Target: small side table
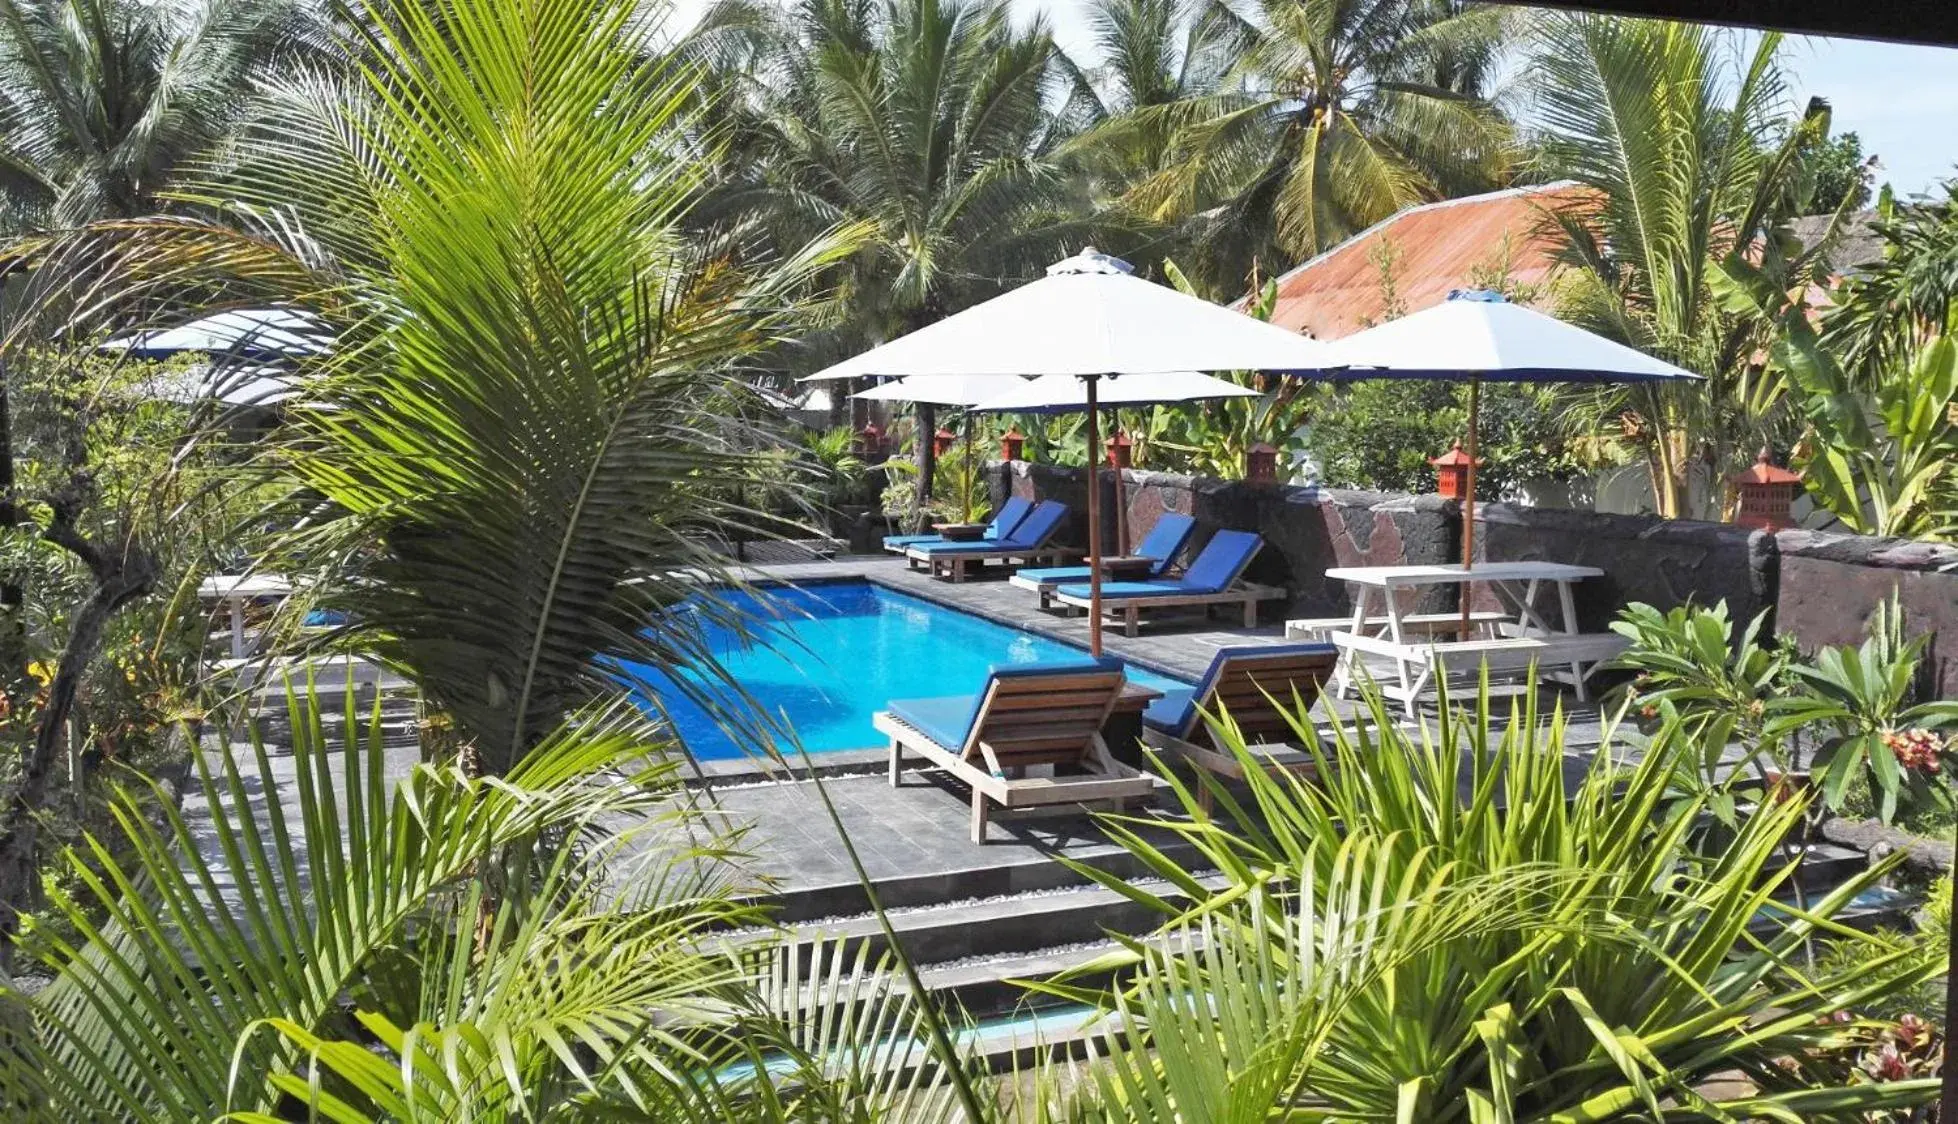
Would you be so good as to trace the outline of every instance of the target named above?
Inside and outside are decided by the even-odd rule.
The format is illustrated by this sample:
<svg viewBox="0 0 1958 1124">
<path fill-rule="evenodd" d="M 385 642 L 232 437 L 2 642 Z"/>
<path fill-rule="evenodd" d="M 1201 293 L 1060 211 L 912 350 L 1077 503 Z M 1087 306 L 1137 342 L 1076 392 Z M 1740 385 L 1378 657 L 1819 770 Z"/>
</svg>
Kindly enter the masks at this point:
<svg viewBox="0 0 1958 1124">
<path fill-rule="evenodd" d="M 1106 577 L 1121 579 L 1135 579 L 1146 578 L 1159 560 L 1148 556 L 1123 555 L 1119 556 L 1105 556 L 1100 559 L 1100 569 Z"/>
<path fill-rule="evenodd" d="M 933 523 L 931 528 L 947 541 L 974 541 L 983 537 L 987 524 L 979 523 L 947 523 Z"/>
<path fill-rule="evenodd" d="M 1130 681 L 1125 684 L 1122 692 L 1102 728 L 1102 734 L 1111 754 L 1116 760 L 1133 767 L 1141 767 L 1145 764 L 1142 749 L 1143 724 L 1141 715 L 1148 705 L 1162 697 L 1162 692 Z"/>
</svg>

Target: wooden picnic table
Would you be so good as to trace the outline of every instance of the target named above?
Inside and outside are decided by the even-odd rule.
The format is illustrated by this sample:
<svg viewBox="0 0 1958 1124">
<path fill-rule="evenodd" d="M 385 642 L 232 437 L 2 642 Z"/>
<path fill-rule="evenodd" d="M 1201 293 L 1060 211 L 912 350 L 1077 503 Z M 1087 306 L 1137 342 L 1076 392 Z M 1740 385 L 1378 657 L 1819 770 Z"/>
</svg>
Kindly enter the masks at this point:
<svg viewBox="0 0 1958 1124">
<path fill-rule="evenodd" d="M 283 598 L 291 594 L 293 587 L 288 579 L 276 573 L 214 575 L 201 582 L 197 594 L 201 601 L 222 603 L 229 609 L 231 659 L 241 659 L 246 655 L 245 608 L 248 603 L 265 598 Z"/>
<path fill-rule="evenodd" d="M 1510 671 L 1542 666 L 1567 666 L 1580 701 L 1587 698 L 1585 682 L 1596 665 L 1621 651 L 1625 642 L 1614 633 L 1585 634 L 1578 631 L 1574 591 L 1577 582 L 1604 575 L 1599 568 L 1544 561 L 1485 562 L 1470 569 L 1457 564 L 1331 568 L 1326 577 L 1355 585 L 1354 609 L 1345 629 L 1331 632 L 1329 637 L 1342 653 L 1334 679 L 1337 696 L 1345 697 L 1368 654 L 1391 659 L 1397 673 L 1392 681 L 1378 683 L 1383 695 L 1402 701 L 1411 717 L 1417 700 L 1453 667 L 1486 667 L 1492 671 Z M 1489 587 L 1506 609 L 1502 614 L 1476 613 L 1470 621 L 1483 635 L 1441 639 L 1451 631 L 1437 614 L 1405 614 L 1397 592 L 1444 585 L 1459 586 L 1465 599 L 1475 585 Z M 1555 622 L 1536 606 L 1537 595 L 1546 587 L 1555 588 L 1557 609 Z M 1380 614 L 1371 612 L 1376 595 L 1382 601 Z"/>
</svg>

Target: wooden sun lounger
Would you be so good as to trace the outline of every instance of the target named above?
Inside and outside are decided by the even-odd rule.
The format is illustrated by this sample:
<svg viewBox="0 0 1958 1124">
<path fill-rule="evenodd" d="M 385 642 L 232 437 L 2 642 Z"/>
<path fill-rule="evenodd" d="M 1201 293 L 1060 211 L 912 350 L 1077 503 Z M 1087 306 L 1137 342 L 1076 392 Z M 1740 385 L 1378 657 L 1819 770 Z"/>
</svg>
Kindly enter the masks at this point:
<svg viewBox="0 0 1958 1124">
<path fill-rule="evenodd" d="M 1330 644 L 1310 643 L 1221 648 L 1193 690 L 1185 697 L 1165 696 L 1144 713 L 1144 740 L 1151 746 L 1225 779 L 1244 780 L 1242 760 L 1217 743 L 1206 713 L 1236 728 L 1248 753 L 1270 767 L 1309 772 L 1316 762 L 1308 752 L 1290 743 L 1296 732 L 1288 716 L 1295 705 L 1312 706 L 1339 663 L 1338 650 Z M 1200 786 L 1198 796 L 1201 808 L 1210 808 L 1210 791 Z"/>
<path fill-rule="evenodd" d="M 1042 501 L 1021 522 L 1005 540 L 981 540 L 971 543 L 918 544 L 906 549 L 907 562 L 914 570 L 919 562 L 928 563 L 933 577 L 948 576 L 956 583 L 965 580 L 968 565 L 990 561 L 1035 563 L 1045 561 L 1063 562 L 1079 553 L 1071 549 L 1049 545 L 1068 515 L 1066 507 L 1055 501 Z"/>
<path fill-rule="evenodd" d="M 876 728 L 890 738 L 890 781 L 899 785 L 906 752 L 918 755 L 971 787 L 972 841 L 984 843 L 990 802 L 1008 808 L 1110 801 L 1120 804 L 1152 795 L 1155 779 L 1114 759 L 1100 732 L 1122 692 L 1125 678 L 1119 660 L 1104 659 L 1059 665 L 995 669 L 979 697 L 895 701 L 872 719 Z M 1028 769 L 1051 767 L 1053 775 L 1029 775 Z"/>
<path fill-rule="evenodd" d="M 1257 602 L 1287 596 L 1284 590 L 1241 581 L 1242 575 L 1263 544 L 1259 536 L 1249 532 L 1226 530 L 1216 532 L 1180 578 L 1171 580 L 1103 583 L 1101 603 L 1104 614 L 1122 619 L 1126 636 L 1137 636 L 1142 611 L 1160 608 L 1231 605 L 1242 606 L 1245 628 L 1257 627 Z M 1087 585 L 1064 585 L 1054 590 L 1054 599 L 1064 605 L 1092 610 L 1093 596 Z"/>
</svg>

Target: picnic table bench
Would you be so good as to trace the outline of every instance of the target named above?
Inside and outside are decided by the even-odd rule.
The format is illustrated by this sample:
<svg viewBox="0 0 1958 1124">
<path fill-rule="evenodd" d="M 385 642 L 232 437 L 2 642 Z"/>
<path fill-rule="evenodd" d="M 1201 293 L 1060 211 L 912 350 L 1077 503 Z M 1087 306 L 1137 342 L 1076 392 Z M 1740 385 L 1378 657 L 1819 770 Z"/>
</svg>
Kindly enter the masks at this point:
<svg viewBox="0 0 1958 1124">
<path fill-rule="evenodd" d="M 1596 666 L 1621 652 L 1627 642 L 1613 633 L 1581 633 L 1577 629 L 1574 584 L 1604 574 L 1597 568 L 1551 562 L 1494 562 L 1468 568 L 1458 565 L 1429 565 L 1333 568 L 1325 576 L 1355 585 L 1354 611 L 1343 627 L 1326 630 L 1342 655 L 1333 680 L 1337 696 L 1346 697 L 1369 655 L 1391 661 L 1393 675 L 1375 681 L 1384 696 L 1401 702 L 1413 718 L 1417 702 L 1452 673 L 1487 670 L 1504 672 L 1557 667 L 1567 669 L 1579 700 L 1588 699 L 1586 681 Z M 1476 611 L 1468 615 L 1474 636 L 1460 636 L 1460 614 L 1403 614 L 1396 592 L 1440 585 L 1456 585 L 1466 598 L 1475 585 L 1487 586 L 1507 606 L 1507 612 Z M 1553 624 L 1535 605 L 1537 594 L 1547 586 L 1555 589 L 1559 619 Z M 1321 627 L 1321 621 L 1295 622 L 1303 631 Z M 1370 612 L 1376 593 L 1382 599 L 1382 614 Z"/>
</svg>

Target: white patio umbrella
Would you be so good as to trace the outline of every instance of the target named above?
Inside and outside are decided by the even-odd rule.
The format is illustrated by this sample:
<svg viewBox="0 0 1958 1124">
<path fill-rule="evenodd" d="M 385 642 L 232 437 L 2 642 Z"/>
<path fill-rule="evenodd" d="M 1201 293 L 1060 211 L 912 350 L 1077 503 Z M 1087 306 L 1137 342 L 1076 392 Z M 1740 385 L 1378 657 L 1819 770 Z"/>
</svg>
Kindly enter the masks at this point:
<svg viewBox="0 0 1958 1124">
<path fill-rule="evenodd" d="M 1541 383 L 1621 383 L 1681 380 L 1698 381 L 1702 377 L 1636 350 L 1506 300 L 1498 292 L 1460 289 L 1438 304 L 1329 344 L 1334 377 L 1467 380 L 1470 388 L 1465 452 L 1468 458 L 1467 493 L 1464 498 L 1462 565 L 1466 570 L 1473 565 L 1475 482 L 1479 420 L 1479 387 L 1482 380 Z M 1463 597 L 1463 629 L 1467 627 L 1468 599 Z"/>
<path fill-rule="evenodd" d="M 1294 373 L 1319 372 L 1328 366 L 1322 344 L 1226 308 L 1132 276 L 1129 264 L 1090 249 L 1048 268 L 1046 276 L 812 375 L 811 380 L 895 375 L 913 377 L 1070 375 L 1083 379 L 1091 449 L 1100 445 L 1095 419 L 1099 381 L 1105 378 L 1184 371 L 1249 370 Z M 1090 649 L 1097 657 L 1101 651 L 1099 507 L 1095 487 L 1088 488 L 1088 506 L 1091 601 Z"/>
<path fill-rule="evenodd" d="M 236 310 L 215 314 L 172 329 L 131 333 L 110 341 L 104 347 L 125 350 L 146 358 L 164 358 L 184 352 L 227 353 L 266 359 L 320 354 L 328 350 L 323 327 L 306 313 L 281 309 L 254 310 Z"/>
<path fill-rule="evenodd" d="M 1194 371 L 1153 374 L 1136 374 L 1109 381 L 1097 394 L 1097 404 L 1115 410 L 1118 433 L 1120 407 L 1185 404 L 1236 397 L 1258 397 L 1260 392 L 1230 381 Z M 1069 375 L 1047 375 L 1001 391 L 975 405 L 975 412 L 1070 413 L 1088 409 L 1088 383 Z M 1115 475 L 1118 552 L 1127 550 L 1126 510 L 1123 479 L 1119 467 Z M 1101 460 L 1097 448 L 1087 450 L 1091 471 L 1097 471 Z"/>
</svg>

